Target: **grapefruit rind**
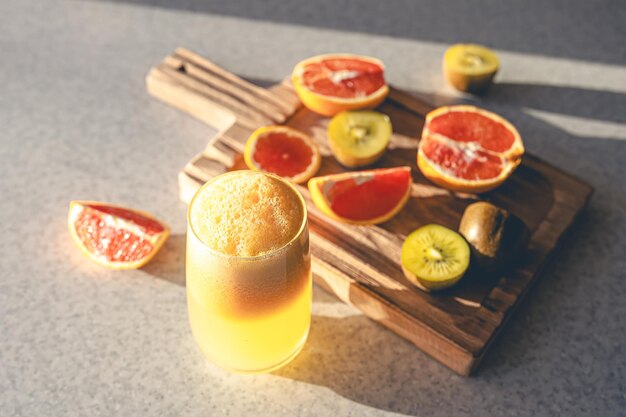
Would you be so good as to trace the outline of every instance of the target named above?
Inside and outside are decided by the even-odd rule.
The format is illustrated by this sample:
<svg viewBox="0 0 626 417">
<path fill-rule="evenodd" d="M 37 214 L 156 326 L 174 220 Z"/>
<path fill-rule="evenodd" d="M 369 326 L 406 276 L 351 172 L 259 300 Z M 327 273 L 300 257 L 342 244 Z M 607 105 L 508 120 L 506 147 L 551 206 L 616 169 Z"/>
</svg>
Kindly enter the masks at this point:
<svg viewBox="0 0 626 417">
<path fill-rule="evenodd" d="M 512 173 L 521 162 L 521 158 L 510 162 L 505 165 L 501 173 L 496 177 L 491 179 L 475 180 L 466 180 L 452 176 L 425 156 L 421 149 L 418 150 L 417 164 L 422 174 L 432 182 L 439 186 L 455 192 L 474 193 L 478 194 L 485 193 L 494 189 L 503 183 Z"/>
<path fill-rule="evenodd" d="M 265 170 L 254 161 L 254 154 L 257 141 L 266 134 L 272 132 L 284 132 L 301 139 L 312 151 L 312 160 L 309 166 L 301 173 L 295 176 L 289 177 L 282 177 L 294 183 L 299 184 L 303 183 L 309 180 L 312 176 L 316 174 L 321 165 L 321 156 L 318 147 L 313 140 L 307 135 L 295 129 L 284 126 L 275 125 L 262 127 L 253 132 L 246 143 L 244 153 L 244 161 L 248 168 L 254 171 L 263 172 L 278 175 Z"/>
<path fill-rule="evenodd" d="M 512 133 L 515 139 L 513 144 L 507 152 L 498 153 L 498 154 L 506 159 L 514 159 L 520 157 L 524 154 L 525 150 L 520 134 L 514 126 L 507 120 L 495 113 L 470 105 L 456 105 L 452 106 L 444 106 L 433 110 L 426 115 L 424 129 L 421 137 L 439 135 L 431 131 L 427 128 L 432 120 L 451 112 L 467 112 L 476 113 L 503 125 L 506 129 Z"/>
<path fill-rule="evenodd" d="M 327 54 L 311 57 L 300 62 L 295 66 L 292 75 L 292 83 L 300 99 L 305 106 L 312 111 L 325 116 L 334 116 L 342 111 L 364 109 L 373 109 L 383 102 L 389 93 L 389 88 L 386 83 L 374 92 L 364 97 L 354 98 L 344 98 L 324 95 L 311 90 L 305 86 L 301 78 L 304 68 L 309 64 L 328 59 L 352 59 L 365 61 L 373 63 L 377 65 L 384 71 L 384 66 L 383 62 L 375 58 L 352 54 L 338 53 L 336 54 Z"/>
<path fill-rule="evenodd" d="M 308 187 L 312 199 L 314 203 L 325 215 L 334 220 L 340 222 L 355 225 L 374 225 L 382 223 L 391 219 L 402 210 L 408 201 L 411 195 L 412 183 L 412 178 L 409 182 L 405 193 L 392 210 L 381 216 L 365 220 L 356 220 L 343 217 L 339 215 L 332 210 L 331 205 L 326 196 L 322 191 L 326 183 L 331 182 L 338 182 L 347 179 L 352 179 L 359 176 L 368 175 L 377 172 L 395 170 L 401 168 L 410 172 L 411 167 L 399 167 L 395 168 L 386 168 L 374 170 L 361 171 L 327 175 L 310 179 L 308 183 Z"/>
<path fill-rule="evenodd" d="M 166 224 L 156 218 L 150 213 L 143 211 L 117 205 L 94 201 L 80 201 L 76 200 L 70 202 L 68 214 L 68 228 L 73 240 L 86 257 L 100 265 L 113 270 L 128 270 L 140 268 L 148 263 L 159 251 L 169 236 L 170 230 Z M 137 261 L 131 262 L 122 262 L 110 261 L 103 257 L 88 250 L 77 233 L 75 227 L 75 221 L 79 213 L 90 205 L 110 207 L 129 211 L 158 223 L 163 227 L 163 231 L 153 234 L 142 233 L 138 226 L 131 222 L 120 218 L 115 219 L 116 223 L 137 234 L 141 234 L 142 238 L 146 239 L 152 244 L 153 248 L 151 252 L 145 257 Z M 115 217 L 109 214 L 105 214 L 106 216 Z"/>
<path fill-rule="evenodd" d="M 484 193 L 494 189 L 506 181 L 521 162 L 525 151 L 523 143 L 518 131 L 509 121 L 494 113 L 469 105 L 457 105 L 440 107 L 428 113 L 426 119 L 417 155 L 417 164 L 422 174 L 432 182 L 451 191 L 471 193 Z M 501 158 L 503 162 L 502 170 L 499 175 L 493 178 L 469 180 L 455 176 L 441 168 L 438 164 L 428 158 L 423 151 L 422 144 L 432 140 L 457 144 L 461 143 L 429 130 L 429 124 L 432 120 L 450 112 L 471 112 L 479 114 L 501 124 L 514 135 L 514 140 L 510 148 L 504 152 L 495 152 L 484 149 L 482 151 L 495 155 Z"/>
</svg>

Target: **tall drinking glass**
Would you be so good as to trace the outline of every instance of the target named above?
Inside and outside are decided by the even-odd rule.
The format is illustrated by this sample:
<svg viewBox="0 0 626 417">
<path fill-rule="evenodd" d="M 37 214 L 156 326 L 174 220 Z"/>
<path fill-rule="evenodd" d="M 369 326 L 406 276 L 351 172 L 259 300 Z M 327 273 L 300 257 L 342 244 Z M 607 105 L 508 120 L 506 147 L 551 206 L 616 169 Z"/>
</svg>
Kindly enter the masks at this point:
<svg viewBox="0 0 626 417">
<path fill-rule="evenodd" d="M 303 346 L 308 334 L 311 315 L 311 265 L 306 206 L 300 193 L 292 184 L 276 176 L 250 171 L 234 171 L 216 177 L 200 188 L 190 203 L 188 214 L 186 280 L 188 311 L 192 332 L 199 347 L 210 361 L 228 370 L 245 373 L 268 372 L 285 364 L 295 357 Z"/>
</svg>

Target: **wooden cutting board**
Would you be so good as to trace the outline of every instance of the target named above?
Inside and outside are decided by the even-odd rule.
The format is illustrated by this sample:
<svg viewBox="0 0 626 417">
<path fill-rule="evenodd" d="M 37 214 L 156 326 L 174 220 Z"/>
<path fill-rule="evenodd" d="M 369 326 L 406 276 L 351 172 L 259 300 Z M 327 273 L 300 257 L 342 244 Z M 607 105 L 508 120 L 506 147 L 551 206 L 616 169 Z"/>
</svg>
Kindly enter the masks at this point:
<svg viewBox="0 0 626 417">
<path fill-rule="evenodd" d="M 481 195 L 453 193 L 435 186 L 425 179 L 416 167 L 416 151 L 426 113 L 433 107 L 393 87 L 388 98 L 378 109 L 391 118 L 394 130 L 389 149 L 375 167 L 411 166 L 414 183 L 411 200 L 396 217 L 378 226 L 354 226 L 341 224 L 328 219 L 312 204 L 306 186 L 299 186 L 308 204 L 315 282 L 365 314 L 408 340 L 437 360 L 462 375 L 469 375 L 478 365 L 488 348 L 529 289 L 568 229 L 591 196 L 593 190 L 589 185 L 532 155 L 526 155 L 521 165 L 507 182 L 495 191 Z M 150 70 L 146 80 L 148 92 L 155 97 L 221 130 L 204 150 L 193 158 L 179 174 L 180 198 L 188 203 L 195 192 L 206 180 L 226 171 L 245 168 L 241 154 L 249 134 L 258 127 L 271 124 L 284 124 L 309 134 L 319 145 L 324 158 L 318 175 L 346 171 L 333 158 L 327 145 L 326 128 L 328 120 L 303 107 L 288 80 L 267 89 L 251 84 L 198 55 L 184 49 L 178 49 L 160 64 Z M 425 293 L 414 287 L 403 276 L 400 265 L 401 243 L 410 232 L 423 224 L 438 223 L 456 230 L 465 206 L 477 200 L 487 200 L 516 214 L 530 227 L 532 234 L 529 246 L 518 262 L 498 275 L 472 270 L 454 288 L 435 294 Z"/>
</svg>

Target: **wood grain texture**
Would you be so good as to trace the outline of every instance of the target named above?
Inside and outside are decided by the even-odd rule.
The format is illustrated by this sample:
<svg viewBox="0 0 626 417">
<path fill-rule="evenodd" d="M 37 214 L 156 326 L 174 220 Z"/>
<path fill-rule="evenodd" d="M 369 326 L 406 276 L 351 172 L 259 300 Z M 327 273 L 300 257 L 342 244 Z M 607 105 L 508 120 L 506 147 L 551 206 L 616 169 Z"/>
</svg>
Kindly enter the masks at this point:
<svg viewBox="0 0 626 417">
<path fill-rule="evenodd" d="M 474 370 L 505 323 L 536 280 L 549 258 L 592 194 L 592 188 L 580 180 L 531 155 L 526 155 L 521 165 L 504 185 L 489 193 L 478 195 L 449 192 L 428 182 L 416 168 L 416 151 L 425 115 L 432 107 L 410 95 L 392 88 L 389 97 L 378 109 L 390 116 L 394 130 L 389 148 L 383 157 L 373 167 L 411 166 L 414 183 L 410 200 L 402 211 L 391 220 L 376 226 L 350 226 L 328 219 L 312 204 L 307 188 L 299 186 L 308 206 L 315 282 L 375 320 L 407 339 L 432 357 L 462 375 L 468 375 Z M 224 172 L 245 168 L 241 154 L 247 138 L 255 128 L 268 124 L 285 124 L 309 134 L 319 146 L 322 154 L 322 163 L 318 176 L 346 171 L 332 156 L 327 144 L 326 131 L 328 119 L 302 107 L 288 80 L 268 89 L 256 86 L 230 73 L 198 55 L 178 48 L 175 53 L 151 70 L 147 78 L 148 91 L 156 97 L 220 129 L 219 133 L 204 150 L 193 158 L 179 174 L 180 198 L 187 203 L 205 181 Z M 533 231 L 529 245 L 516 263 L 499 274 L 489 274 L 473 269 L 453 288 L 434 294 L 422 292 L 405 279 L 400 266 L 401 243 L 410 232 L 424 224 L 437 223 L 456 229 L 465 206 L 478 200 L 486 200 L 517 214 Z"/>
</svg>

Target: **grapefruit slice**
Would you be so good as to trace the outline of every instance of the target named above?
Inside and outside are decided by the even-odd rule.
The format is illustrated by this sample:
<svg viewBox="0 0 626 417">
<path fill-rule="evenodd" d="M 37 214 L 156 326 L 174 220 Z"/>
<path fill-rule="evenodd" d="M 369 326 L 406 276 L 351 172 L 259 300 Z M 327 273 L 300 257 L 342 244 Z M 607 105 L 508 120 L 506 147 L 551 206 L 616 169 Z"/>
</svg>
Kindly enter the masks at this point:
<svg viewBox="0 0 626 417">
<path fill-rule="evenodd" d="M 308 180 L 318 171 L 321 164 L 321 156 L 318 148 L 310 137 L 300 131 L 284 126 L 266 126 L 258 129 L 251 135 L 246 144 L 244 154 L 245 164 L 252 170 L 276 174 L 295 183 L 302 183 Z"/>
<path fill-rule="evenodd" d="M 99 264 L 112 269 L 136 269 L 146 264 L 159 250 L 169 235 L 169 228 L 164 224 L 156 219 L 149 213 L 100 202 L 88 201 L 72 201 L 70 205 L 68 219 L 69 230 L 75 242 L 85 255 Z"/>
<path fill-rule="evenodd" d="M 314 203 L 324 214 L 337 221 L 360 225 L 378 224 L 389 220 L 402 209 L 410 197 L 412 180 L 410 167 L 397 167 L 344 173 L 312 178 L 307 184 Z"/>
<path fill-rule="evenodd" d="M 389 90 L 384 78 L 384 64 L 378 59 L 363 56 L 347 54 L 330 54 L 316 56 L 302 61 L 295 66 L 292 75 L 292 79 L 295 89 L 304 105 L 311 110 L 322 115 L 333 116 L 341 111 L 368 108 L 374 108 L 384 100 Z"/>
<path fill-rule="evenodd" d="M 450 190 L 473 193 L 487 192 L 502 184 L 513 172 L 520 163 L 524 152 L 524 148 L 521 137 L 515 127 L 503 118 L 494 113 L 468 105 L 440 107 L 427 114 L 426 120 L 418 150 L 417 160 L 418 166 L 423 174 L 434 183 Z"/>
</svg>

